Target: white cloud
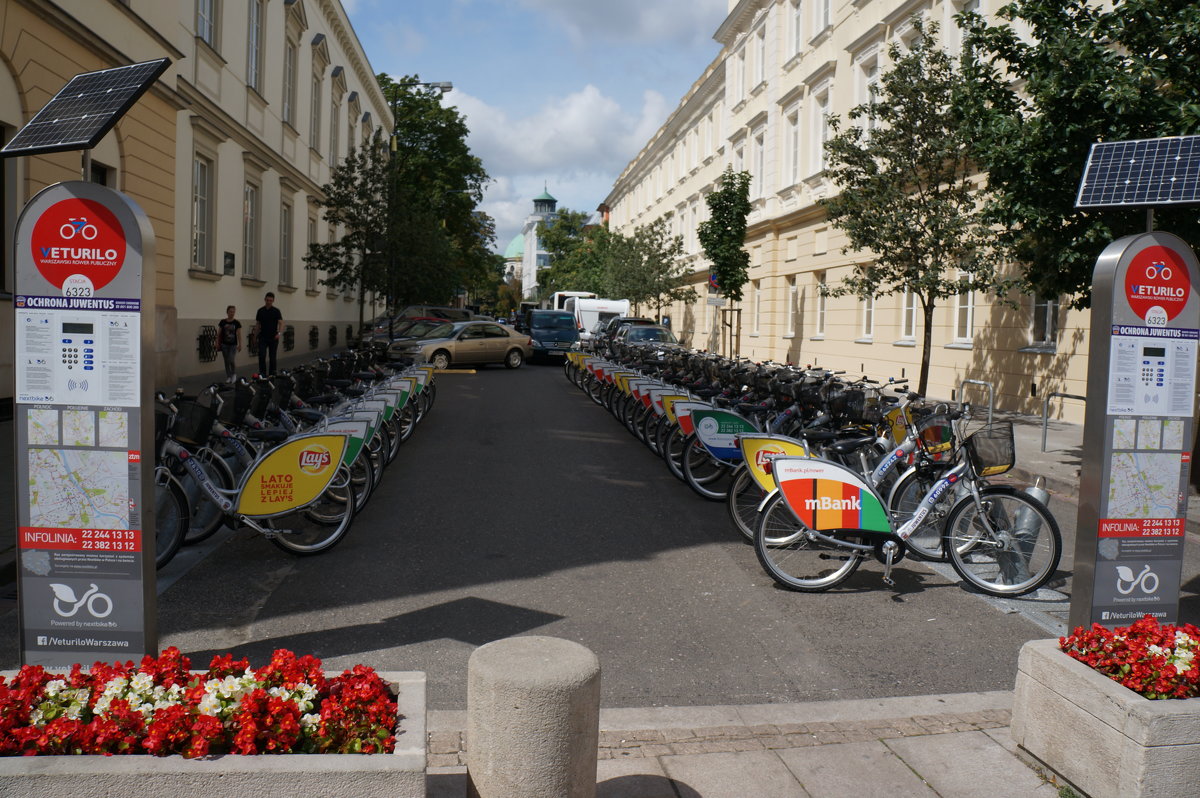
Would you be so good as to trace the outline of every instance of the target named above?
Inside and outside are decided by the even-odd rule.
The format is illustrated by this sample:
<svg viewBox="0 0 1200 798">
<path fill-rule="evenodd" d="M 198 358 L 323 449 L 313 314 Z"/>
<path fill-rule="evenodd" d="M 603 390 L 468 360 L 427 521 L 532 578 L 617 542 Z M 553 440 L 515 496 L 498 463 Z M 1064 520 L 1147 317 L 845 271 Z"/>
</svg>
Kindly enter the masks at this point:
<svg viewBox="0 0 1200 798">
<path fill-rule="evenodd" d="M 531 10 L 559 19 L 575 42 L 593 40 L 598 36 L 619 41 L 692 44 L 710 39 L 728 11 L 727 0 L 607 0 L 601 2 L 564 2 L 560 0 L 519 0 L 521 5 Z"/>
</svg>

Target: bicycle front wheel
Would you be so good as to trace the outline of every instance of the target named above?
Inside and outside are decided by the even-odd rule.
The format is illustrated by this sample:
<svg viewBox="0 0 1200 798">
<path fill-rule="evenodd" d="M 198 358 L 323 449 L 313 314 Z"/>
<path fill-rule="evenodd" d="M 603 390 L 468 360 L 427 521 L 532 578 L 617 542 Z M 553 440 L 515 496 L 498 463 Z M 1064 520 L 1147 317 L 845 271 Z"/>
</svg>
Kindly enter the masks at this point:
<svg viewBox="0 0 1200 798">
<path fill-rule="evenodd" d="M 330 549 L 343 539 L 350 526 L 354 515 L 354 500 L 347 500 L 345 488 L 340 492 L 331 490 L 326 491 L 314 504 L 287 515 L 267 520 L 264 525 L 274 530 L 277 534 L 270 540 L 278 547 L 291 553 L 304 556 L 320 553 Z"/>
<path fill-rule="evenodd" d="M 856 551 L 809 538 L 808 529 L 795 518 L 779 493 L 768 501 L 761 514 L 754 539 L 755 551 L 764 570 L 779 584 L 789 589 L 806 592 L 821 592 L 832 588 L 848 579 L 861 564 L 862 556 Z"/>
<path fill-rule="evenodd" d="M 727 509 L 735 526 L 748 542 L 753 543 L 759 520 L 758 508 L 767 495 L 744 464 L 736 469 L 728 494 Z"/>
<path fill-rule="evenodd" d="M 187 499 L 183 490 L 173 478 L 168 481 L 155 484 L 155 524 L 156 568 L 162 568 L 174 557 L 183 543 L 189 525 L 189 512 Z"/>
<path fill-rule="evenodd" d="M 713 457 L 693 434 L 684 443 L 684 455 L 682 463 L 682 470 L 687 484 L 700 496 L 711 501 L 726 501 L 729 487 L 726 478 L 731 470 L 729 465 Z"/>
<path fill-rule="evenodd" d="M 945 468 L 921 466 L 906 472 L 899 478 L 889 495 L 889 507 L 893 516 L 893 527 L 897 529 L 911 518 L 928 492 L 940 478 Z M 947 489 L 921 524 L 907 540 L 907 547 L 921 559 L 940 562 L 947 561 L 942 546 L 943 523 L 949 511 L 954 506 L 954 489 Z"/>
<path fill-rule="evenodd" d="M 961 500 L 952 510 L 946 524 L 942 545 L 953 567 L 962 579 L 981 591 L 994 596 L 1019 596 L 1036 590 L 1052 578 L 1059 563 L 1062 546 L 1060 530 L 1052 514 L 1044 504 L 1025 493 L 1007 486 L 994 486 L 983 489 L 978 506 L 972 497 Z"/>
</svg>

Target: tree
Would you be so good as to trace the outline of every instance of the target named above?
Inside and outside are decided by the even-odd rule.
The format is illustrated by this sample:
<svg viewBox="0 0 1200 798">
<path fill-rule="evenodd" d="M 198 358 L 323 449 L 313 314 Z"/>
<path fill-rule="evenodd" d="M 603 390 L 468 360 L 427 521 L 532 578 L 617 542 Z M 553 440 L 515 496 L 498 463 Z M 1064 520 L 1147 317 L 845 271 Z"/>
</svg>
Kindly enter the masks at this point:
<svg viewBox="0 0 1200 798">
<path fill-rule="evenodd" d="M 735 301 L 742 299 L 742 287 L 748 279 L 749 254 L 744 248 L 750 204 L 749 198 L 750 173 L 743 171 L 735 172 L 729 165 L 718 180 L 718 188 L 707 196 L 706 201 L 711 217 L 698 225 L 698 234 L 701 245 L 712 266 L 718 289 L 722 296 Z"/>
<path fill-rule="evenodd" d="M 562 208 L 549 221 L 538 223 L 537 234 L 539 246 L 549 255 L 550 267 L 538 275 L 539 292 L 544 297 L 557 291 L 570 290 L 599 292 L 600 277 L 596 270 L 594 252 L 590 251 L 596 228 L 588 226 L 589 213 Z"/>
<path fill-rule="evenodd" d="M 850 276 L 827 290 L 832 295 L 853 294 L 865 300 L 911 291 L 923 310 L 923 346 L 918 392 L 926 391 L 932 347 L 933 314 L 938 302 L 964 292 L 998 288 L 998 279 L 987 252 L 992 235 L 977 210 L 976 185 L 971 181 L 976 169 L 969 157 L 970 141 L 963 96 L 965 82 L 954 59 L 935 44 L 936 26 L 925 31 L 917 18 L 918 40 L 907 53 L 894 43 L 888 50 L 892 67 L 880 77 L 878 92 L 872 101 L 850 110 L 849 119 L 864 123 L 843 128 L 839 120 L 830 120 L 834 135 L 825 145 L 828 160 L 827 173 L 841 191 L 822 203 L 834 225 L 846 232 L 850 250 L 868 253 L 866 261 L 853 265 Z"/>
<path fill-rule="evenodd" d="M 386 266 L 383 256 L 383 240 L 380 234 L 387 224 L 386 184 L 387 151 L 380 133 L 376 132 L 373 138 L 356 148 L 351 148 L 345 159 L 332 170 L 330 181 L 323 188 L 323 195 L 318 201 L 327 222 L 341 235 L 327 243 L 312 243 L 305 258 L 306 268 L 325 272 L 318 282 L 336 290 L 357 293 L 360 328 L 363 322 L 363 309 L 366 292 L 383 290 L 386 280 Z"/>
<path fill-rule="evenodd" d="M 644 304 L 654 307 L 659 314 L 664 306 L 677 301 L 694 302 L 697 296 L 694 290 L 686 284 L 689 273 L 687 266 L 680 261 L 683 250 L 682 237 L 670 235 L 666 218 L 660 218 L 651 223 L 636 228 L 632 237 L 625 240 L 622 255 L 611 258 L 610 284 L 614 295 L 629 299 L 637 307 Z"/>
<path fill-rule="evenodd" d="M 467 286 L 476 270 L 487 267 L 489 250 L 494 238 L 494 224 L 475 210 L 488 177 L 479 158 L 472 154 L 466 142 L 469 130 L 462 115 L 453 107 L 443 106 L 441 90 L 421 85 L 417 76 L 405 76 L 397 80 L 381 73 L 376 78 L 393 111 L 394 129 L 387 166 L 388 223 L 384 229 L 388 262 L 387 292 L 394 306 L 412 303 L 445 303 Z"/>
<path fill-rule="evenodd" d="M 979 112 L 971 134 L 977 144 L 974 155 L 988 174 L 988 219 L 996 224 L 1012 257 L 1023 264 L 1025 280 L 1033 292 L 1046 296 L 1065 296 L 1076 308 L 1089 305 L 1093 264 L 1101 251 L 1111 240 L 1147 229 L 1144 209 L 1074 209 L 1074 204 L 1090 146 L 1095 142 L 1194 134 L 1200 132 L 1200 6 L 1193 0 L 1128 0 L 1102 5 L 1084 0 L 1016 0 L 997 12 L 1003 23 L 990 27 L 977 15 L 965 15 L 966 52 L 975 54 L 966 64 L 975 81 L 974 101 Z M 1194 206 L 1170 206 L 1157 209 L 1156 225 L 1196 241 L 1200 226 Z"/>
</svg>

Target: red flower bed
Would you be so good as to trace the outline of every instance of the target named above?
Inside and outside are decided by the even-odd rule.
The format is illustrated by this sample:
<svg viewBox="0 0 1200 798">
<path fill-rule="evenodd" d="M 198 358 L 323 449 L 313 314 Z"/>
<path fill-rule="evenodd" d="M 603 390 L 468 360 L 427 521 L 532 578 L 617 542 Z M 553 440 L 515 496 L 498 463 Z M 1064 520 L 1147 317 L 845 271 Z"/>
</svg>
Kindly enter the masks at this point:
<svg viewBox="0 0 1200 798">
<path fill-rule="evenodd" d="M 1200 628 L 1190 624 L 1177 625 L 1160 625 L 1150 614 L 1128 626 L 1110 630 L 1095 623 L 1090 631 L 1078 626 L 1072 635 L 1060 638 L 1060 647 L 1064 652 L 1143 696 L 1153 699 L 1200 697 Z"/>
<path fill-rule="evenodd" d="M 361 665 L 328 679 L 318 659 L 277 649 L 268 665 L 253 671 L 246 659 L 234 661 L 230 654 L 214 657 L 206 674 L 191 673 L 189 660 L 172 646 L 156 658 L 147 655 L 136 668 L 133 663 L 95 664 L 87 671 L 75 664 L 68 674 L 50 674 L 42 666 L 25 666 L 10 682 L 0 676 L 0 755 L 79 754 L 177 754 L 190 758 L 213 754 L 316 753 L 391 753 L 394 748 L 398 707 L 387 684 L 370 668 Z"/>
</svg>

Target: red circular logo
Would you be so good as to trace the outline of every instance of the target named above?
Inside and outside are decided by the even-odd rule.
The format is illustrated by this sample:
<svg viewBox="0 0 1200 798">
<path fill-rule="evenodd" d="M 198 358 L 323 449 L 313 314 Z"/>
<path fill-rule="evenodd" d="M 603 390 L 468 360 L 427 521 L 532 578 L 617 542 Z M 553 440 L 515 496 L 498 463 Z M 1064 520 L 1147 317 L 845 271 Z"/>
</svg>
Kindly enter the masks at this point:
<svg viewBox="0 0 1200 798">
<path fill-rule="evenodd" d="M 1152 326 L 1162 326 L 1180 314 L 1188 302 L 1191 286 L 1187 265 L 1180 255 L 1168 247 L 1157 245 L 1145 248 L 1135 256 L 1127 270 L 1125 280 L 1125 296 L 1133 312 Z"/>
<path fill-rule="evenodd" d="M 31 239 L 32 257 L 39 272 L 54 286 L 64 290 L 64 295 L 87 296 L 111 282 L 119 272 L 126 256 L 126 242 L 120 223 L 111 211 L 96 201 L 84 199 L 68 199 L 56 203 L 41 214 L 34 226 Z"/>
</svg>

